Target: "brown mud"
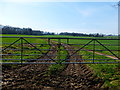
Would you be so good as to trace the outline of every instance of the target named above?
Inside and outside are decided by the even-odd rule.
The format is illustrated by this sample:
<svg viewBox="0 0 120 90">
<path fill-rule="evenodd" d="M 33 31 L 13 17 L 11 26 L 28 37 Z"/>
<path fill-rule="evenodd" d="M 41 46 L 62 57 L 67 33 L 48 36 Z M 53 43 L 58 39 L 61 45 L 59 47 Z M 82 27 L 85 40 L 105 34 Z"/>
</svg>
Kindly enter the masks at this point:
<svg viewBox="0 0 120 90">
<path fill-rule="evenodd" d="M 21 89 L 21 88 L 28 89 L 38 89 L 57 90 L 62 90 L 66 89 L 73 90 L 93 90 L 100 89 L 103 83 L 103 81 L 99 78 L 94 75 L 92 71 L 86 65 L 82 64 L 68 64 L 64 70 L 54 75 L 48 75 L 47 70 L 48 72 L 48 67 L 51 65 L 45 64 L 31 64 L 29 65 L 21 66 L 15 69 L 11 69 L 7 68 L 8 69 L 3 68 L 2 75 L 3 75 L 2 84 L 2 89 Z M 77 56 L 79 55 L 75 56 L 71 56 L 70 59 L 76 59 L 72 61 L 69 62 L 82 62 L 77 60 L 80 59 L 82 60 L 82 56 L 81 55 Z M 52 47 L 55 51 L 49 51 L 48 54 L 56 54 L 56 50 L 55 46 Z M 74 49 L 74 47 L 66 45 L 63 46 L 67 49 Z M 71 55 L 75 52 L 71 51 L 68 51 L 69 55 Z M 49 57 L 44 56 L 43 59 L 47 59 Z M 45 62 L 49 62 L 51 61 L 47 61 Z M 50 57 L 53 58 L 55 57 Z"/>
</svg>

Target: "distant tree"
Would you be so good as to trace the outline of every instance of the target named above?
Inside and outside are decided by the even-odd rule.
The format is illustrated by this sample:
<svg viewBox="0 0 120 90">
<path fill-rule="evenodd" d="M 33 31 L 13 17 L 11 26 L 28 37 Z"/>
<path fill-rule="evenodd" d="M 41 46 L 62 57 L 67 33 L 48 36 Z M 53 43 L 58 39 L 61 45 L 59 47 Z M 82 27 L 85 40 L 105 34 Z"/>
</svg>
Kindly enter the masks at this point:
<svg viewBox="0 0 120 90">
<path fill-rule="evenodd" d="M 63 35 L 76 36 L 83 36 L 96 37 L 103 37 L 105 35 L 97 33 L 95 34 L 89 34 L 77 33 L 73 33 L 63 32 L 58 35 Z"/>
<path fill-rule="evenodd" d="M 10 28 L 9 26 L 4 26 L 2 29 L 2 34 L 7 34 L 11 33 Z"/>
<path fill-rule="evenodd" d="M 32 31 L 32 35 L 43 35 L 44 32 L 42 31 Z"/>
</svg>

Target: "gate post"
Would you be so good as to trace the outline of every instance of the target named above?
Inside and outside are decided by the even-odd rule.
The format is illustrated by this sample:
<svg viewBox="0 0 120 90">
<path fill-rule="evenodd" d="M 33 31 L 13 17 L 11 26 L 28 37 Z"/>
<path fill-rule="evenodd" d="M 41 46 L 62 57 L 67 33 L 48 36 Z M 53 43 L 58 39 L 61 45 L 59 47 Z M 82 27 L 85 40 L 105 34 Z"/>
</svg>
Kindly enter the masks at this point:
<svg viewBox="0 0 120 90">
<path fill-rule="evenodd" d="M 21 64 L 22 66 L 23 54 L 23 37 L 20 37 L 21 41 Z"/>
<path fill-rule="evenodd" d="M 67 44 L 69 44 L 69 39 L 67 39 Z"/>
<path fill-rule="evenodd" d="M 95 51 L 95 39 L 93 39 L 93 63 L 94 63 Z"/>
<path fill-rule="evenodd" d="M 50 46 L 50 38 L 48 38 L 48 43 Z"/>
<path fill-rule="evenodd" d="M 60 53 L 61 49 L 60 51 L 61 43 L 61 39 L 58 39 L 58 58 L 57 58 L 60 62 Z"/>
</svg>

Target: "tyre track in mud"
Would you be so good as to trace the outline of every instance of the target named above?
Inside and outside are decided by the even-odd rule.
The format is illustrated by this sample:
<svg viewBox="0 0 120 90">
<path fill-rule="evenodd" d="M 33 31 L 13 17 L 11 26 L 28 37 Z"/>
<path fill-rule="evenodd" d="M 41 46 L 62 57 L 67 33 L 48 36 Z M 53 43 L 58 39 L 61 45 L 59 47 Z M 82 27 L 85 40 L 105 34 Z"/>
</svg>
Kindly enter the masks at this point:
<svg viewBox="0 0 120 90">
<path fill-rule="evenodd" d="M 72 82 L 69 83 L 71 88 L 80 89 L 85 89 L 96 88 L 100 88 L 101 85 L 99 84 L 103 84 L 99 82 L 101 82 L 100 79 L 99 79 L 95 76 L 93 76 L 93 74 L 92 70 L 91 70 L 84 64 L 69 64 L 67 69 L 66 69 L 64 73 L 63 71 L 63 75 L 67 75 L 70 76 L 68 75 L 72 76 L 72 80 L 69 80 Z M 71 58 L 69 59 L 76 59 L 74 60 L 70 60 L 71 63 L 72 62 L 82 62 L 82 56 L 77 53 L 75 55 L 77 56 L 71 56 Z M 65 45 L 67 49 L 72 49 L 70 48 L 74 49 L 74 47 L 66 45 Z M 69 54 L 72 55 L 74 52 L 75 51 L 69 51 Z M 65 85 L 64 82 L 63 85 Z"/>
<path fill-rule="evenodd" d="M 80 90 L 83 89 L 83 90 L 85 89 L 89 90 L 90 89 L 98 89 L 102 86 L 103 82 L 102 80 L 93 75 L 92 69 L 91 71 L 86 65 L 80 64 L 68 64 L 65 70 L 58 74 L 59 75 L 53 75 L 48 77 L 44 77 L 43 75 L 44 80 L 45 81 L 41 82 L 43 86 L 46 86 L 43 88 L 48 88 L 52 90 L 55 90 L 59 88 L 74 89 Z M 77 59 L 75 60 L 68 61 L 70 60 L 67 61 L 69 62 L 82 62 L 77 60 L 79 59 L 83 60 L 82 59 L 82 56 L 80 55 L 78 56 L 77 54 L 77 57 L 75 56 L 70 57 L 69 59 Z M 73 47 L 68 45 L 62 44 L 67 50 L 72 48 L 73 49 L 75 48 Z M 75 52 L 71 51 L 68 51 L 69 55 L 71 55 Z"/>
<path fill-rule="evenodd" d="M 47 69 L 50 66 L 45 64 L 43 65 L 28 65 L 12 72 L 9 72 L 12 74 L 7 73 L 6 76 L 4 76 L 3 80 L 4 84 L 3 85 L 3 89 L 10 88 L 14 89 L 18 88 L 38 88 L 52 90 L 60 90 L 64 88 L 73 90 L 74 89 L 81 90 L 88 89 L 86 90 L 95 89 L 99 89 L 103 83 L 103 81 L 95 76 L 93 76 L 93 72 L 87 66 L 83 64 L 67 64 L 66 68 L 62 71 L 55 75 L 46 75 Z M 69 62 L 80 62 L 82 61 L 82 57 L 81 55 L 77 56 L 79 55 L 75 56 L 73 56 L 68 59 L 74 59 L 76 60 L 66 61 Z M 74 47 L 68 45 L 62 44 L 65 48 L 66 49 L 74 49 Z M 75 52 L 71 51 L 68 51 L 69 55 L 71 55 Z M 53 52 L 51 51 L 50 50 L 49 55 L 50 53 L 52 54 L 57 52 L 55 51 Z M 81 61 L 78 61 L 78 59 L 81 59 Z M 76 55 L 78 53 L 74 54 Z M 54 48 L 55 50 L 55 45 Z M 48 57 L 43 57 L 46 58 Z M 7 82 L 8 80 L 8 84 Z"/>
<path fill-rule="evenodd" d="M 44 75 L 44 74 L 49 66 L 48 64 L 32 64 L 28 65 L 22 66 L 21 67 L 16 69 L 10 70 L 4 70 L 6 71 L 2 70 L 3 79 L 2 77 L 2 89 L 8 89 L 13 88 L 11 89 L 22 88 L 30 88 L 28 87 L 33 88 L 37 88 L 35 87 L 40 88 L 44 87 L 39 84 L 37 83 L 39 82 L 34 82 L 34 77 Z M 53 49 L 53 51 L 49 51 L 48 54 L 53 54 L 53 53 L 55 54 L 56 53 L 55 49 L 57 49 L 53 46 L 51 46 L 51 49 Z M 45 55 L 42 59 L 48 59 L 47 55 L 46 57 Z M 44 62 L 46 62 L 44 61 L 44 60 L 40 62 Z M 39 62 L 40 61 L 35 61 L 35 62 Z M 46 61 L 47 62 L 51 62 L 50 61 Z"/>
</svg>

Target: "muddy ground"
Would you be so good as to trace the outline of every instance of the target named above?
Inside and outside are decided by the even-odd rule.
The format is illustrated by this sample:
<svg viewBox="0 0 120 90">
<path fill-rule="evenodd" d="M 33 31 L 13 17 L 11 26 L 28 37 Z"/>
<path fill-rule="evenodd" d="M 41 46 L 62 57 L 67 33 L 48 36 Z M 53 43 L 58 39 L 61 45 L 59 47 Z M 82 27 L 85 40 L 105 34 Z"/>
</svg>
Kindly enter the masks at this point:
<svg viewBox="0 0 120 90">
<path fill-rule="evenodd" d="M 18 65 L 18 67 L 14 68 L 8 68 L 4 66 L 3 67 L 2 75 L 3 75 L 2 89 L 21 89 L 21 88 L 28 89 L 40 89 L 57 90 L 62 90 L 66 89 L 73 90 L 73 89 L 78 90 L 87 90 L 100 89 L 103 83 L 103 81 L 95 76 L 93 74 L 92 70 L 89 69 L 86 65 L 80 64 L 70 64 L 66 65 L 66 68 L 62 71 L 56 74 L 50 75 L 48 75 L 47 70 L 48 72 L 48 67 L 51 65 L 45 64 L 32 64 L 28 65 Z M 69 62 L 80 62 L 76 60 L 82 58 L 82 56 L 76 56 L 78 57 L 73 56 L 69 58 L 72 59 L 77 59 Z M 63 46 L 67 49 L 74 49 L 73 47 L 66 45 Z M 47 54 L 54 54 L 57 52 L 55 51 L 51 51 Z M 74 53 L 73 51 L 68 51 L 70 55 Z M 49 57 L 44 56 L 43 59 L 47 59 Z M 55 46 L 53 49 L 55 50 Z M 45 62 L 49 62 L 51 61 L 47 61 Z M 51 58 L 53 58 L 52 56 Z"/>
</svg>

